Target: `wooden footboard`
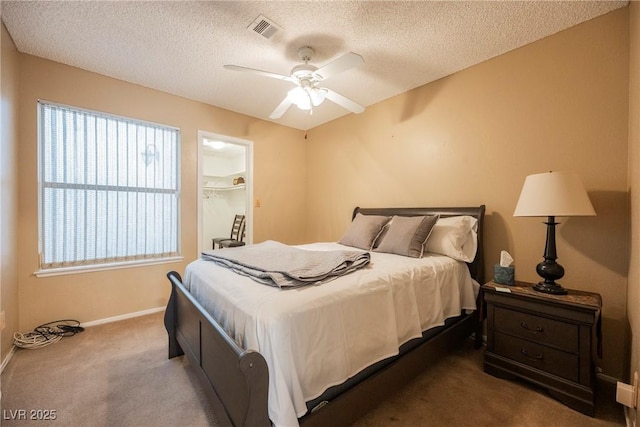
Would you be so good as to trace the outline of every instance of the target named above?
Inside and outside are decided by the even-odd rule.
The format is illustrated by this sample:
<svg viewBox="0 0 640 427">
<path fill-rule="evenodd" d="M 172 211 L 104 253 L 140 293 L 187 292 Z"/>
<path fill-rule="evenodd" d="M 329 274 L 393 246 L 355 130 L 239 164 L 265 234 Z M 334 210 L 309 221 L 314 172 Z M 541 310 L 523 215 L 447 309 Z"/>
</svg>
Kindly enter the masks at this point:
<svg viewBox="0 0 640 427">
<path fill-rule="evenodd" d="M 169 336 L 169 358 L 186 354 L 209 394 L 214 399 L 213 406 L 217 409 L 216 416 L 223 425 L 236 426 L 270 426 L 267 407 L 268 391 L 268 370 L 266 362 L 260 353 L 240 348 L 190 294 L 183 286 L 180 274 L 170 271 L 167 275 L 171 283 L 172 290 L 165 314 L 164 323 Z M 225 410 L 221 414 L 219 408 Z"/>
<path fill-rule="evenodd" d="M 240 348 L 190 294 L 185 288 L 178 273 L 170 271 L 167 275 L 171 283 L 172 289 L 164 320 L 169 337 L 169 358 L 186 354 L 211 398 L 221 425 L 236 426 L 270 426 L 267 404 L 268 396 L 268 366 L 260 353 Z M 339 396 L 322 408 L 307 415 L 299 420 L 303 427 L 322 427 L 330 425 L 350 425 L 393 393 L 399 390 L 435 361 L 458 346 L 460 342 L 477 330 L 478 318 L 477 313 L 473 313 L 398 359 L 380 371 Z"/>
</svg>

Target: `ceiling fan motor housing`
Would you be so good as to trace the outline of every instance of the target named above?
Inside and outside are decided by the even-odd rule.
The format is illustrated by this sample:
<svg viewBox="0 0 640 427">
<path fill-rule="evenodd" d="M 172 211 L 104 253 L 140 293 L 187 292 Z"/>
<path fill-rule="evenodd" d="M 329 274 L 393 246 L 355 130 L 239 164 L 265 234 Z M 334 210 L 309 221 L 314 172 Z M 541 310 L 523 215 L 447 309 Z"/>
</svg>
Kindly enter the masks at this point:
<svg viewBox="0 0 640 427">
<path fill-rule="evenodd" d="M 298 79 L 310 79 L 313 77 L 313 73 L 319 68 L 309 64 L 302 64 L 295 67 L 291 70 L 291 76 L 292 76 Z"/>
<path fill-rule="evenodd" d="M 308 46 L 306 46 L 299 48 L 298 53 L 298 55 L 299 59 L 305 62 L 310 62 L 312 58 L 315 53 L 314 49 Z"/>
</svg>

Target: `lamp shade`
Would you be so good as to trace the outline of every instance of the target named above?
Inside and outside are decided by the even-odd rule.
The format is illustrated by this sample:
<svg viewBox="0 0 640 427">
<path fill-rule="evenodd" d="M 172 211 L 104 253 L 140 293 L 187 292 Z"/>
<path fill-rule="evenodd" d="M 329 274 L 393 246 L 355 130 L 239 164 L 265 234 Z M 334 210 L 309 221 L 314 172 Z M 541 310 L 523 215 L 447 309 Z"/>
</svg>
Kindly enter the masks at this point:
<svg viewBox="0 0 640 427">
<path fill-rule="evenodd" d="M 522 190 L 513 216 L 590 216 L 597 215 L 580 179 L 575 173 L 565 172 L 550 172 L 526 176 Z"/>
</svg>

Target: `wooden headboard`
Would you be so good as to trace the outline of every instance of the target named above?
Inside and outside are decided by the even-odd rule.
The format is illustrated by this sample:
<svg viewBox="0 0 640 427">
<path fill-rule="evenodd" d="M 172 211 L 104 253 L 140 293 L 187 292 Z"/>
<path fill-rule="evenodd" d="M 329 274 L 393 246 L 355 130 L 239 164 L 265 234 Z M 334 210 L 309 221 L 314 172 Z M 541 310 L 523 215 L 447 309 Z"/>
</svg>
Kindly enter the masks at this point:
<svg viewBox="0 0 640 427">
<path fill-rule="evenodd" d="M 481 285 L 484 283 L 484 262 L 483 239 L 483 226 L 485 210 L 485 205 L 481 205 L 476 207 L 447 207 L 443 208 L 435 207 L 387 208 L 364 208 L 356 207 L 353 212 L 352 219 L 359 213 L 366 215 L 383 215 L 390 216 L 395 215 L 402 216 L 439 215 L 443 217 L 466 215 L 474 217 L 478 219 L 477 229 L 478 239 L 478 249 L 474 260 L 468 264 L 471 276 Z"/>
</svg>

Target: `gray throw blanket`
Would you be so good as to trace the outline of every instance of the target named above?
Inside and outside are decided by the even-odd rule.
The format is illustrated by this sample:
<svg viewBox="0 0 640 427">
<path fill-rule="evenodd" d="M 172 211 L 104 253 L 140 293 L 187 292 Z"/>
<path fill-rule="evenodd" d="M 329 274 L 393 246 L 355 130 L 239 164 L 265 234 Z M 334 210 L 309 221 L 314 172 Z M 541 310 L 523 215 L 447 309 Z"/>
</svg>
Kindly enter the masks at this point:
<svg viewBox="0 0 640 427">
<path fill-rule="evenodd" d="M 245 275 L 260 283 L 283 288 L 290 288 L 323 283 L 366 266 L 370 260 L 370 253 L 361 251 L 315 251 L 296 248 L 274 241 L 266 241 L 258 244 L 217 250 L 210 250 L 202 252 L 202 259 L 212 261 L 219 265 L 232 270 L 239 274 Z"/>
</svg>

